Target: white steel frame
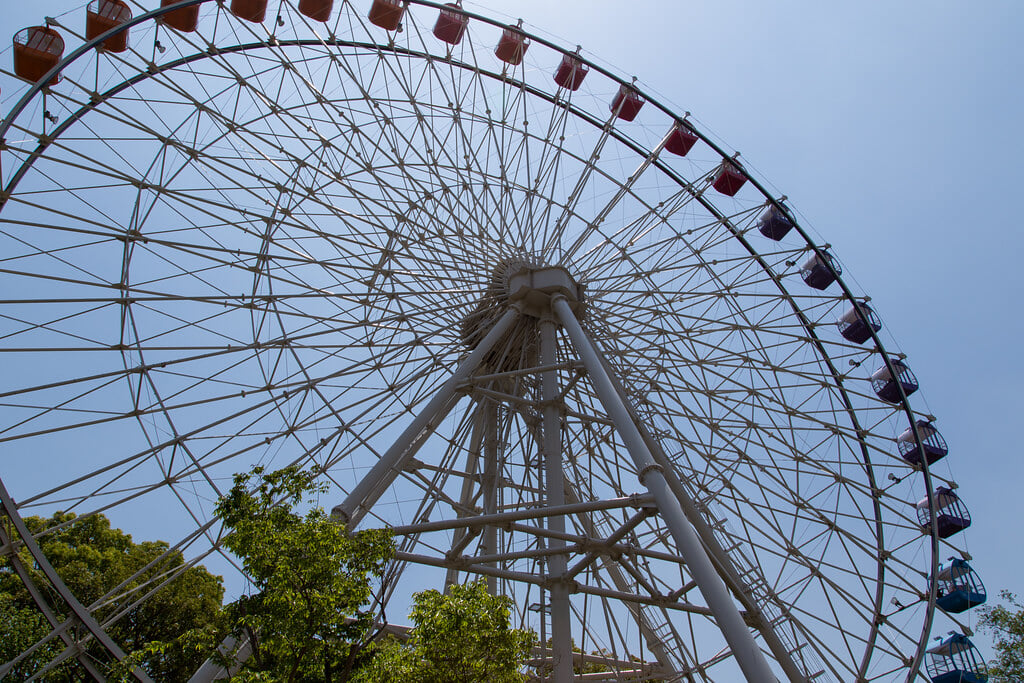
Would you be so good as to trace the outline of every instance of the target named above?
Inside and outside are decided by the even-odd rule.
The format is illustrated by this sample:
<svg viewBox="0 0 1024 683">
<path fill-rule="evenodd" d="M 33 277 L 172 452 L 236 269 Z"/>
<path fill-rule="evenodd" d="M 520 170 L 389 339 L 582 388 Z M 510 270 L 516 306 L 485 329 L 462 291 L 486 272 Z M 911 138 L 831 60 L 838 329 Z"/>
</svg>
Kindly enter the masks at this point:
<svg viewBox="0 0 1024 683">
<path fill-rule="evenodd" d="M 688 119 L 701 147 L 684 160 L 664 150 L 679 117 L 650 97 L 638 124 L 627 124 L 606 108 L 610 93 L 626 82 L 584 57 L 592 72 L 577 94 L 553 86 L 549 71 L 565 51 L 535 34 L 522 66 L 497 64 L 491 48 L 502 23 L 473 13 L 463 45 L 440 46 L 429 33 L 439 2 L 410 1 L 401 33 L 387 34 L 366 22 L 364 3 L 344 2 L 326 26 L 303 19 L 289 0 L 262 26 L 239 21 L 224 5 L 187 0 L 204 6 L 199 34 L 179 34 L 153 22 L 163 11 L 135 7 L 130 50 L 122 55 L 94 51 L 104 37 L 80 45 L 56 68 L 62 84 L 25 86 L 0 69 L 0 90 L 25 92 L 0 125 L 0 289 L 0 352 L 14 370 L 4 382 L 0 445 L 6 458 L 34 449 L 51 454 L 60 478 L 41 484 L 27 472 L 4 472 L 0 554 L 24 547 L 48 567 L 21 518 L 59 508 L 131 518 L 139 506 L 164 509 L 181 524 L 171 550 L 233 571 L 209 508 L 232 472 L 259 463 L 300 463 L 322 473 L 342 501 L 333 511 L 349 525 L 392 525 L 400 544 L 379 599 L 399 606 L 406 567 L 435 568 L 442 585 L 476 575 L 517 600 L 516 620 L 542 634 L 535 662 L 550 680 L 570 681 L 573 666 L 604 664 L 608 679 L 706 680 L 741 675 L 750 680 L 915 680 L 931 629 L 935 592 L 921 582 L 934 573 L 944 541 L 922 535 L 909 502 L 931 493 L 935 474 L 894 457 L 893 438 L 926 415 L 874 398 L 867 376 L 892 362 L 878 334 L 862 347 L 839 339 L 831 322 L 857 298 L 843 279 L 823 293 L 803 287 L 796 264 L 825 250 L 800 226 L 778 244 L 757 235 L 757 218 L 767 206 L 785 207 L 753 177 L 734 200 L 715 195 L 710 182 L 728 154 Z M 141 595 L 126 583 L 86 606 L 46 572 L 62 603 L 55 612 L 29 578 L 26 584 L 53 628 L 23 659 L 56 638 L 66 646 L 44 671 L 74 656 L 94 679 L 103 675 L 81 650 L 95 639 L 111 659 L 124 657 L 104 631 L 181 573 L 155 563 L 139 572 L 161 571 Z M 549 266 L 564 268 L 587 292 L 516 299 L 505 275 Z M 109 429 L 118 448 L 111 457 L 58 460 L 67 435 L 95 450 Z"/>
</svg>

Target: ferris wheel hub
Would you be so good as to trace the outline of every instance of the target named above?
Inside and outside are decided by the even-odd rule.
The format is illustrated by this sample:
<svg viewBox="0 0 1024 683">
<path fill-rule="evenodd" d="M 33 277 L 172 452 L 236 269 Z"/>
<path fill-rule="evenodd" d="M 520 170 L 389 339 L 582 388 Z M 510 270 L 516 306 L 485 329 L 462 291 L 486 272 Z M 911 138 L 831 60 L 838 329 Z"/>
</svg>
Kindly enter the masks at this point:
<svg viewBox="0 0 1024 683">
<path fill-rule="evenodd" d="M 578 318 L 582 314 L 584 299 L 584 288 L 571 275 L 568 270 L 560 266 L 531 267 L 527 266 L 509 275 L 506 287 L 507 300 L 520 304 L 523 314 L 538 318 L 543 318 L 551 315 L 552 301 L 558 297 L 565 298 Z"/>
<path fill-rule="evenodd" d="M 585 301 L 585 286 L 577 281 L 564 266 L 538 265 L 529 261 L 516 258 L 501 261 L 493 270 L 483 294 L 474 307 L 462 320 L 462 335 L 464 344 L 469 348 L 474 348 L 497 318 L 511 306 L 517 306 L 524 317 L 523 322 L 516 326 L 514 333 L 521 337 L 522 345 L 533 346 L 533 327 L 536 319 L 553 318 L 552 305 L 556 298 L 566 299 L 577 318 L 582 318 Z"/>
<path fill-rule="evenodd" d="M 510 328 L 496 347 L 502 351 L 489 354 L 482 362 L 493 372 L 514 372 L 536 366 L 538 361 L 538 320 L 557 320 L 553 308 L 556 300 L 565 300 L 577 318 L 582 318 L 585 300 L 584 287 L 562 266 L 538 265 L 519 258 L 501 261 L 493 271 L 483 294 L 473 309 L 462 319 L 462 340 L 467 349 L 475 349 L 501 316 L 512 307 L 519 308 L 519 320 Z M 505 393 L 514 393 L 510 387 Z"/>
</svg>

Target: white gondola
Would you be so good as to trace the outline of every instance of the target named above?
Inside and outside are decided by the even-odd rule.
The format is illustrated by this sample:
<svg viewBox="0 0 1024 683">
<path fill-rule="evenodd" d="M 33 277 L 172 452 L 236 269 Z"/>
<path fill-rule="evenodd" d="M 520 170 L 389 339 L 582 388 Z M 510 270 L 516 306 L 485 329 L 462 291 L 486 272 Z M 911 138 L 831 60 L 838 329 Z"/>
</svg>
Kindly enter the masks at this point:
<svg viewBox="0 0 1024 683">
<path fill-rule="evenodd" d="M 939 487 L 935 489 L 931 502 L 927 497 L 917 503 L 918 516 L 922 529 L 927 533 L 930 528 L 930 509 L 934 506 L 938 533 L 941 538 L 947 538 L 969 527 L 971 523 L 970 513 L 959 497 L 951 490 L 945 487 Z"/>
<path fill-rule="evenodd" d="M 898 403 L 901 399 L 901 387 L 903 395 L 908 396 L 915 392 L 919 387 L 918 381 L 908 366 L 900 361 L 894 359 L 890 361 L 896 376 L 895 379 L 888 366 L 883 366 L 874 372 L 871 377 L 871 384 L 877 396 L 890 403 Z"/>
<path fill-rule="evenodd" d="M 865 303 L 857 302 L 837 321 L 837 326 L 842 336 L 849 341 L 860 344 L 871 338 L 872 332 L 877 332 L 882 328 L 881 323 L 872 308 Z"/>
<path fill-rule="evenodd" d="M 915 424 L 929 466 L 948 455 L 948 446 L 941 435 L 931 422 L 918 419 Z M 921 464 L 921 457 L 914 433 L 914 429 L 908 428 L 897 439 L 898 448 L 902 458 L 912 464 Z"/>
</svg>

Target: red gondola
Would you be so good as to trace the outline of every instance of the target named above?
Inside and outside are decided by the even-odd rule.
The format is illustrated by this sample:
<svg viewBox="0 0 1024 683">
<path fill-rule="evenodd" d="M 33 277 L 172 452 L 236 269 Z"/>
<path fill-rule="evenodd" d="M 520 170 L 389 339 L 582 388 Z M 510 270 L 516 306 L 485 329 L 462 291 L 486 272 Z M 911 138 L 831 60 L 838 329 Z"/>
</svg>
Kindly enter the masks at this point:
<svg viewBox="0 0 1024 683">
<path fill-rule="evenodd" d="M 508 25 L 504 30 L 498 44 L 495 49 L 495 54 L 501 61 L 514 66 L 520 64 L 526 51 L 530 44 L 526 37 L 517 26 Z"/>
<path fill-rule="evenodd" d="M 15 74 L 21 78 L 34 82 L 38 81 L 60 62 L 64 49 L 64 41 L 56 30 L 42 26 L 27 27 L 16 34 L 13 40 L 13 57 Z M 50 81 L 49 85 L 55 85 L 60 79 L 59 73 Z"/>
<path fill-rule="evenodd" d="M 300 13 L 316 21 L 323 22 L 327 22 L 330 17 L 333 6 L 333 0 L 299 0 L 298 9 Z"/>
<path fill-rule="evenodd" d="M 681 156 L 685 156 L 692 148 L 698 140 L 698 136 L 692 132 L 688 124 L 683 121 L 677 121 L 673 130 L 670 134 L 669 138 L 665 145 L 664 149 L 674 154 Z"/>
<path fill-rule="evenodd" d="M 571 91 L 577 91 L 589 71 L 589 66 L 582 62 L 577 56 L 569 54 L 564 54 L 560 64 L 554 75 L 554 80 L 556 84 Z"/>
<path fill-rule="evenodd" d="M 268 0 L 232 0 L 230 7 L 230 11 L 235 15 L 242 19 L 255 23 L 260 23 L 264 21 L 268 4 Z"/>
<path fill-rule="evenodd" d="M 162 22 L 175 29 L 182 32 L 194 32 L 198 27 L 199 5 L 192 5 L 192 6 L 181 8 L 168 12 L 161 17 Z M 164 7 L 174 4 L 180 0 L 161 0 L 161 6 Z"/>
<path fill-rule="evenodd" d="M 394 31 L 398 29 L 401 23 L 405 9 L 402 0 L 374 0 L 368 15 L 370 22 L 377 26 L 389 31 Z"/>
<path fill-rule="evenodd" d="M 447 3 L 446 7 L 442 8 L 433 29 L 434 36 L 446 43 L 456 45 L 461 42 L 470 18 L 459 11 L 460 7 L 458 3 Z"/>
<path fill-rule="evenodd" d="M 91 40 L 116 27 L 129 22 L 132 17 L 131 11 L 126 3 L 121 0 L 94 0 L 87 6 L 86 29 L 86 39 Z M 124 30 L 102 42 L 99 47 L 109 52 L 124 52 L 128 45 L 128 30 Z"/>
<path fill-rule="evenodd" d="M 727 160 L 721 166 L 714 177 L 713 186 L 718 192 L 728 196 L 735 196 L 748 179 L 734 162 Z"/>
<path fill-rule="evenodd" d="M 610 105 L 610 110 L 619 118 L 626 121 L 633 121 L 646 101 L 630 86 L 622 84 Z"/>
</svg>

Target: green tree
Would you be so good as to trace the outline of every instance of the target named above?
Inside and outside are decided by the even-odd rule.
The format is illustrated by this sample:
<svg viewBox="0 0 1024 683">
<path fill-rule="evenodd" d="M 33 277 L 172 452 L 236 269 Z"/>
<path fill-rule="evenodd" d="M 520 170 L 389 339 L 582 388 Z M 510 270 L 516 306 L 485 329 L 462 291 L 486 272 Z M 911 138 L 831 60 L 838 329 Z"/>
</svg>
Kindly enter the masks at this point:
<svg viewBox="0 0 1024 683">
<path fill-rule="evenodd" d="M 980 610 L 980 629 L 994 635 L 994 649 L 996 653 L 996 659 L 989 663 L 989 673 L 995 680 L 1024 681 L 1024 607 L 1013 592 L 1002 590 L 1000 594 L 1001 599 L 1007 602 L 1009 606 L 1000 605 L 985 607 Z"/>
<path fill-rule="evenodd" d="M 29 607 L 19 606 L 12 595 L 0 592 L 0 663 L 7 663 L 29 648 L 49 632 L 50 628 L 41 612 Z M 57 656 L 61 649 L 59 642 L 51 642 L 46 645 L 36 654 L 16 665 L 7 675 L 13 680 L 22 681 L 30 677 L 44 663 Z"/>
<path fill-rule="evenodd" d="M 227 631 L 248 639 L 254 651 L 237 678 L 244 681 L 347 681 L 372 633 L 374 617 L 366 608 L 373 595 L 373 581 L 381 579 L 385 565 L 395 550 L 388 530 L 369 530 L 350 535 L 320 507 L 313 507 L 303 515 L 295 510 L 306 498 L 326 490 L 316 483 L 313 474 L 291 467 L 269 473 L 258 467 L 250 474 L 235 475 L 233 488 L 217 503 L 216 513 L 228 531 L 223 544 L 240 558 L 256 591 L 225 607 Z"/>
<path fill-rule="evenodd" d="M 508 597 L 489 595 L 484 579 L 461 586 L 452 586 L 447 596 L 434 589 L 415 594 L 411 619 L 414 625 L 405 644 L 390 639 L 380 644 L 373 658 L 354 678 L 359 683 L 520 683 L 526 679 L 521 671 L 525 660 L 537 638 L 532 631 L 512 629 L 510 625 L 511 601 Z"/>
<path fill-rule="evenodd" d="M 181 552 L 169 551 L 169 545 L 161 541 L 134 542 L 131 536 L 116 528 L 100 513 L 77 518 L 73 513 L 58 512 L 49 518 L 29 517 L 24 520 L 58 574 L 82 604 L 91 605 L 152 562 L 156 562 L 94 612 L 100 621 L 125 609 L 140 596 L 174 574 L 179 576 L 116 620 L 106 631 L 127 651 L 140 649 L 150 641 L 171 641 L 182 632 L 213 628 L 218 617 L 223 593 L 222 580 L 199 566 L 185 567 Z M 0 560 L 0 662 L 8 662 L 51 630 L 6 557 Z M 156 680 L 184 680 L 203 660 L 202 655 L 180 648 L 170 647 L 140 659 L 140 664 Z M 11 672 L 11 679 L 21 681 L 63 649 L 63 643 L 55 639 Z M 52 607 L 64 619 L 63 604 L 33 562 L 26 549 L 19 550 L 19 558 Z M 48 681 L 79 680 L 81 672 L 71 661 L 46 675 Z"/>
</svg>

